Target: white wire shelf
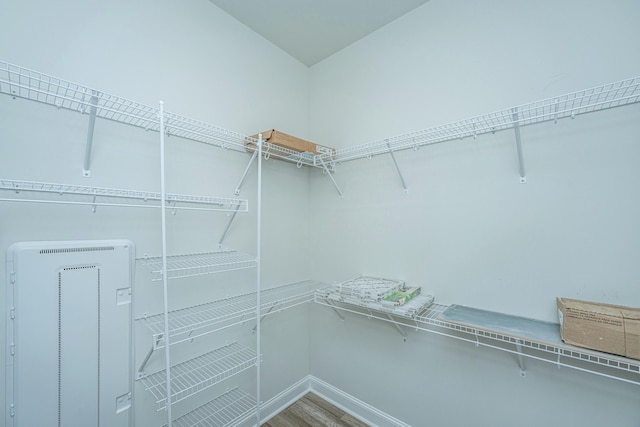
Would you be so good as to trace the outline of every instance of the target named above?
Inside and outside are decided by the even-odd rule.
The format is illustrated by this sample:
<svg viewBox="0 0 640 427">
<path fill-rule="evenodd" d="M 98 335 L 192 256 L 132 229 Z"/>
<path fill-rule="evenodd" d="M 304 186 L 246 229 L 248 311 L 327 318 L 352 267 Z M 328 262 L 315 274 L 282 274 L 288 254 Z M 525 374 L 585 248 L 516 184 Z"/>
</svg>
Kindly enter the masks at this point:
<svg viewBox="0 0 640 427">
<path fill-rule="evenodd" d="M 172 279 L 188 277 L 252 268 L 255 268 L 257 264 L 255 257 L 241 252 L 225 249 L 217 251 L 169 256 L 167 258 L 167 278 Z M 163 261 L 161 256 L 149 257 L 138 258 L 137 261 L 147 268 L 151 274 L 151 281 L 157 281 L 162 280 L 163 270 Z"/>
<path fill-rule="evenodd" d="M 242 422 L 255 415 L 257 409 L 256 398 L 238 388 L 234 388 L 217 397 L 208 403 L 199 407 L 188 413 L 172 421 L 174 427 L 223 427 L 239 425 Z"/>
<path fill-rule="evenodd" d="M 391 323 L 397 327 L 429 332 L 514 354 L 519 357 L 524 357 L 554 364 L 560 367 L 566 367 L 633 384 L 640 385 L 640 361 L 569 345 L 562 342 L 558 324 L 454 305 L 450 306 L 435 304 L 425 307 L 412 318 L 392 315 L 388 313 L 348 303 L 338 303 L 326 297 L 326 292 L 322 290 L 315 293 L 315 302 L 342 312 L 347 312 Z"/>
<path fill-rule="evenodd" d="M 640 102 L 640 77 L 627 79 L 510 108 L 402 135 L 337 150 L 334 158 L 337 163 L 374 156 L 400 150 L 415 149 L 426 145 L 471 137 L 474 138 L 480 135 L 513 128 L 516 123 L 521 126 L 574 117 L 578 115 L 636 103 Z"/>
<path fill-rule="evenodd" d="M 245 294 L 169 312 L 169 335 L 171 345 L 179 343 L 249 321 L 256 320 L 256 292 Z M 300 282 L 272 288 L 261 291 L 261 316 L 267 316 L 303 304 L 312 302 L 314 293 L 317 289 L 327 286 L 325 283 L 308 280 Z M 136 321 L 151 332 L 154 349 L 164 348 L 164 314 L 155 315 L 137 318 Z"/>
<path fill-rule="evenodd" d="M 88 114 L 93 107 L 96 112 L 94 116 L 152 131 L 159 131 L 159 108 L 150 106 L 43 73 L 0 60 L 0 92 L 15 98 L 25 99 L 84 114 Z M 165 130 L 168 136 L 175 136 L 227 149 L 243 152 L 247 151 L 245 146 L 248 142 L 256 146 L 256 139 L 200 121 L 169 112 L 165 112 Z M 270 156 L 295 162 L 299 165 L 321 167 L 320 157 L 310 153 L 302 153 L 274 146 L 265 142 L 263 148 L 267 158 Z"/>
<path fill-rule="evenodd" d="M 218 383 L 255 366 L 258 359 L 254 350 L 233 342 L 203 355 L 171 367 L 172 404 L 182 401 Z M 139 379 L 147 390 L 153 395 L 156 401 L 158 411 L 166 409 L 167 396 L 166 383 L 166 371 L 162 370 Z"/>
<path fill-rule="evenodd" d="M 304 165 L 313 167 L 322 168 L 326 167 L 330 171 L 334 171 L 334 157 L 330 154 L 315 154 L 311 152 L 300 152 L 289 148 L 263 141 L 263 146 L 262 150 L 265 160 L 273 158 L 294 163 L 299 167 Z M 245 142 L 245 147 L 247 152 L 253 153 L 257 146 L 258 140 L 253 137 L 246 137 Z"/>
<path fill-rule="evenodd" d="M 272 157 L 295 162 L 300 166 L 305 165 L 333 171 L 336 163 L 343 162 L 436 143 L 466 138 L 513 128 L 517 124 L 521 126 L 566 118 L 586 113 L 593 112 L 640 102 L 640 77 L 635 77 L 522 105 L 414 132 L 336 150 L 335 155 L 301 153 L 264 142 L 263 149 L 266 157 Z M 149 130 L 159 131 L 159 109 L 139 103 L 0 60 L 0 92 L 15 98 L 21 98 L 87 114 L 92 107 L 96 107 L 96 116 Z M 256 146 L 257 142 L 255 138 L 172 113 L 165 112 L 167 133 L 187 139 L 238 151 L 250 151 L 246 145 Z"/>
<path fill-rule="evenodd" d="M 155 131 L 159 131 L 159 109 L 155 108 L 93 89 L 36 71 L 6 62 L 0 60 L 0 92 L 16 98 L 27 99 L 64 109 L 85 113 L 89 113 L 89 108 L 95 105 L 97 109 L 97 116 L 107 119 Z"/>
<path fill-rule="evenodd" d="M 0 179 L 0 190 L 9 193 L 11 197 L 1 197 L 0 201 L 11 202 L 23 202 L 104 206 L 155 208 L 161 208 L 161 194 L 156 192 L 119 189 L 55 183 L 27 181 L 8 179 Z M 166 194 L 165 203 L 166 208 L 181 210 L 200 210 L 211 211 L 248 212 L 248 201 L 242 199 L 176 194 Z"/>
</svg>

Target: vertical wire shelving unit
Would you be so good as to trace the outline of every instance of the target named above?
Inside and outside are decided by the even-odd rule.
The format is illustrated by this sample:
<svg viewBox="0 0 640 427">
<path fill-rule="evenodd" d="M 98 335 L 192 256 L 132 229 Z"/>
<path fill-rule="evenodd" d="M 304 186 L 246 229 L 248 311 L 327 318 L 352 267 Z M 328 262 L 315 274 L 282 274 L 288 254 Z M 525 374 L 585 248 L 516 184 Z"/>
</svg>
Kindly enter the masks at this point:
<svg viewBox="0 0 640 427">
<path fill-rule="evenodd" d="M 149 376 L 144 375 L 139 369 L 139 378 L 153 395 L 159 410 L 166 410 L 167 427 L 192 425 L 213 426 L 235 425 L 251 417 L 255 413 L 256 425 L 260 425 L 260 363 L 261 359 L 260 322 L 261 271 L 260 266 L 261 231 L 261 180 L 262 140 L 261 135 L 258 140 L 257 159 L 258 172 L 257 177 L 256 258 L 228 250 L 221 250 L 211 253 L 172 256 L 170 260 L 167 250 L 166 204 L 161 205 L 162 256 L 154 258 L 145 258 L 140 261 L 148 268 L 155 280 L 161 280 L 163 287 L 162 339 L 164 350 L 165 369 Z M 189 277 L 225 271 L 241 270 L 247 268 L 256 268 L 256 303 L 255 307 L 256 331 L 256 351 L 244 347 L 235 342 L 218 348 L 208 353 L 174 366 L 171 362 L 171 327 L 168 283 L 170 278 Z M 173 404 L 184 400 L 252 367 L 256 368 L 256 393 L 255 397 L 236 388 L 217 397 L 205 404 L 174 419 L 172 408 Z M 166 117 L 162 100 L 159 109 L 160 157 L 160 175 L 161 197 L 165 201 L 165 151 Z M 234 214 L 249 204 L 245 201 L 234 201 Z M 148 361 L 156 346 L 154 345 L 142 364 Z M 215 138 L 224 146 L 223 138 Z M 176 385 L 171 381 L 175 379 Z"/>
</svg>

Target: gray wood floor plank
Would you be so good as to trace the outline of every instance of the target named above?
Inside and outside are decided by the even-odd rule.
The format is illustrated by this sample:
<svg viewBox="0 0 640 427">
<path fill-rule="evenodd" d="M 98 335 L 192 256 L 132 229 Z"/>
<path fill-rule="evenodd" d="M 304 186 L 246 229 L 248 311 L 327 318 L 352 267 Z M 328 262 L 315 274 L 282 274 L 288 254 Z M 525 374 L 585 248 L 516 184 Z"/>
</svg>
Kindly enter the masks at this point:
<svg viewBox="0 0 640 427">
<path fill-rule="evenodd" d="M 309 393 L 300 399 L 262 425 L 262 427 L 369 427 L 368 425 L 348 414 L 342 410 L 327 402 L 312 393 Z"/>
<path fill-rule="evenodd" d="M 338 418 L 340 418 L 345 415 L 345 412 L 337 407 L 322 399 L 318 396 L 312 393 L 307 394 L 302 398 L 311 402 L 312 402 L 320 408 L 334 415 Z"/>
<path fill-rule="evenodd" d="M 367 424 L 349 414 L 345 413 L 346 414 L 341 417 L 341 419 L 345 424 L 346 425 L 350 427 L 369 427 Z"/>
<path fill-rule="evenodd" d="M 312 393 L 307 394 L 262 425 L 262 427 L 370 427 L 356 418 Z"/>
</svg>

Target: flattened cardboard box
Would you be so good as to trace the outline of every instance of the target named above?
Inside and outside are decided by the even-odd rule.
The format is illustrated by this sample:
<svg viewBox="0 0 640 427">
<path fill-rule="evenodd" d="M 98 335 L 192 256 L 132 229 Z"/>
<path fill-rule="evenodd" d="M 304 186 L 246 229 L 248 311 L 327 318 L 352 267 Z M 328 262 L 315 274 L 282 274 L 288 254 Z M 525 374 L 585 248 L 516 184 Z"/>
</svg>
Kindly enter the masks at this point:
<svg viewBox="0 0 640 427">
<path fill-rule="evenodd" d="M 640 359 L 640 309 L 622 306 L 589 302 L 585 301 L 562 298 L 557 298 L 557 305 L 560 323 L 561 338 L 566 343 L 592 349 L 636 359 Z"/>
<path fill-rule="evenodd" d="M 322 154 L 328 154 L 332 156 L 335 154 L 335 149 L 310 142 L 300 138 L 298 138 L 275 129 L 271 129 L 261 133 L 264 140 L 272 144 L 293 150 L 299 152 L 309 152 L 317 155 Z M 248 140 L 245 144 L 247 151 L 251 152 L 255 150 L 255 144 Z M 250 136 L 256 139 L 258 138 L 258 134 Z"/>
</svg>

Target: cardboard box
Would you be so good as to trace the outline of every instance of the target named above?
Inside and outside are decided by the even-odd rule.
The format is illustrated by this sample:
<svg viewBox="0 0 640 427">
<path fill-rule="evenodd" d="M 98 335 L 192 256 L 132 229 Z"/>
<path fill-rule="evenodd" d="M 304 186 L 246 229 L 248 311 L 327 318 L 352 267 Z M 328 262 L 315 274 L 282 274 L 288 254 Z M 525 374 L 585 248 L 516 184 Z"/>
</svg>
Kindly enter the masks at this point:
<svg viewBox="0 0 640 427">
<path fill-rule="evenodd" d="M 322 154 L 327 154 L 333 156 L 335 153 L 335 149 L 310 142 L 300 138 L 298 138 L 275 129 L 272 129 L 262 132 L 263 139 L 271 144 L 299 152 L 309 152 L 317 155 Z M 255 144 L 252 142 L 246 142 L 247 150 L 251 152 L 255 151 Z M 256 139 L 258 138 L 258 134 L 250 136 Z"/>
<path fill-rule="evenodd" d="M 561 298 L 556 298 L 560 324 L 561 339 L 566 343 L 587 348 L 620 355 L 631 358 L 640 359 L 640 308 L 636 308 Z"/>
</svg>

